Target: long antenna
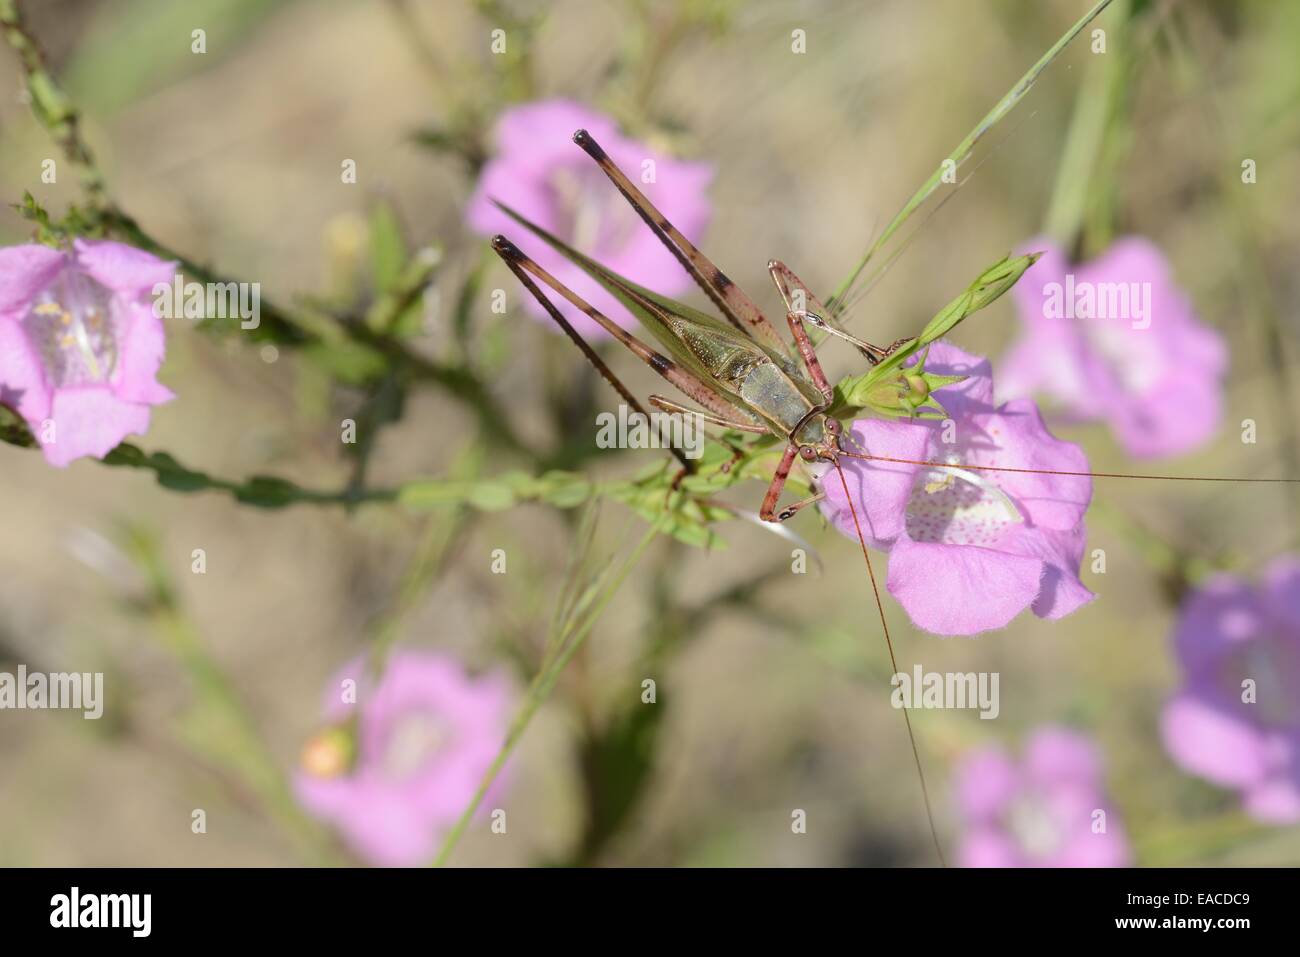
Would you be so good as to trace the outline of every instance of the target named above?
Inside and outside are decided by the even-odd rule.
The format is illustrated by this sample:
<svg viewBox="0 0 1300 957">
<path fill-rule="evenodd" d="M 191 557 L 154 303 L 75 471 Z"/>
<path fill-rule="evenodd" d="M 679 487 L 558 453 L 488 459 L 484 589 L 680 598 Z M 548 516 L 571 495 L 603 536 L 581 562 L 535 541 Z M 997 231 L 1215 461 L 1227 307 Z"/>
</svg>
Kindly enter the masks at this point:
<svg viewBox="0 0 1300 957">
<path fill-rule="evenodd" d="M 895 654 L 876 578 L 851 494 L 846 479 L 837 460 L 834 464 L 848 501 L 854 525 L 868 571 L 874 598 L 894 675 L 899 673 Z M 937 832 L 928 789 L 908 709 L 905 705 L 902 709 L 922 793 L 931 836 L 941 866 L 948 867 Z"/>
<path fill-rule="evenodd" d="M 940 468 L 958 468 L 975 471 L 986 471 L 1071 476 L 1097 478 L 1112 478 L 1217 483 L 1289 484 L 1300 484 L 1299 478 L 1198 476 L 1158 475 L 1154 474 L 1059 470 L 989 465 L 982 465 L 934 460 L 900 458 L 896 457 L 857 453 L 841 450 L 840 454 L 853 458 L 864 460 Z"/>
</svg>

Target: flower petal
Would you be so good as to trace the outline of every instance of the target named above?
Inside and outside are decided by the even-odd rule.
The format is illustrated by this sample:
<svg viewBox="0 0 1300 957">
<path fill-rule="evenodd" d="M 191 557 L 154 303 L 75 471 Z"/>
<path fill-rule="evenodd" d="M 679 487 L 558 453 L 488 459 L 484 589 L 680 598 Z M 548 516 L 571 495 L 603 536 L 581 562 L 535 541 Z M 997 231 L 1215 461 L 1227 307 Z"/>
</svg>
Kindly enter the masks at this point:
<svg viewBox="0 0 1300 957">
<path fill-rule="evenodd" d="M 821 505 L 822 512 L 842 533 L 851 538 L 857 537 L 844 489 L 847 483 L 865 539 L 871 547 L 884 549 L 904 530 L 906 509 L 919 466 L 901 463 L 872 461 L 843 457 L 840 463 L 844 476 L 844 483 L 830 470 L 820 480 L 826 496 Z M 925 460 L 933 429 L 925 424 L 873 419 L 861 419 L 854 422 L 841 442 L 848 451 L 900 459 Z"/>
<path fill-rule="evenodd" d="M 436 851 L 437 830 L 420 812 L 419 808 L 402 799 L 400 794 L 389 791 L 380 780 L 342 778 L 320 779 L 299 773 L 294 779 L 296 798 L 312 814 L 335 825 L 356 853 L 374 865 L 388 867 L 410 867 L 429 863 Z"/>
<path fill-rule="evenodd" d="M 942 375 L 966 375 L 966 380 L 941 388 L 935 397 L 954 418 L 971 413 L 991 410 L 994 395 L 992 366 L 988 359 L 970 354 L 943 340 L 931 343 L 925 365 L 926 371 Z M 917 364 L 920 358 L 919 354 L 907 363 L 908 367 Z"/>
<path fill-rule="evenodd" d="M 957 865 L 964 868 L 1002 868 L 1023 867 L 1027 863 L 1022 856 L 1016 843 L 1003 833 L 993 828 L 980 828 L 972 831 L 963 838 L 957 850 Z"/>
<path fill-rule="evenodd" d="M 570 157 L 580 151 L 571 138 L 578 129 L 585 129 L 608 150 L 610 143 L 619 136 L 614 120 L 572 99 L 556 98 L 523 104 L 505 111 L 495 129 L 494 137 L 499 154 L 534 167 Z"/>
<path fill-rule="evenodd" d="M 1069 530 L 1078 528 L 1091 501 L 1092 481 L 1089 476 L 1049 474 L 1053 472 L 1086 472 L 1090 470 L 1087 458 L 1078 445 L 1055 438 L 1047 428 L 1035 403 L 1027 398 L 1004 403 L 995 414 L 974 416 L 974 426 L 983 435 L 974 444 L 972 465 L 1041 470 L 1037 472 L 988 471 L 983 473 L 1014 499 L 1031 524 L 1048 529 Z"/>
<path fill-rule="evenodd" d="M 1285 555 L 1273 560 L 1263 575 L 1266 602 L 1273 617 L 1284 624 L 1288 635 L 1294 640 L 1300 640 L 1300 556 Z"/>
<path fill-rule="evenodd" d="M 1271 824 L 1282 825 L 1294 824 L 1300 821 L 1300 784 L 1293 778 L 1274 778 L 1249 790 L 1244 796 L 1243 805 L 1248 814 L 1260 821 Z"/>
<path fill-rule="evenodd" d="M 1101 779 L 1101 758 L 1096 746 L 1089 737 L 1065 727 L 1046 726 L 1036 730 L 1026 742 L 1023 760 L 1024 770 L 1031 780 L 1041 785 L 1055 785 L 1065 782 L 1088 788 L 1097 788 Z"/>
<path fill-rule="evenodd" d="M 1165 706 L 1161 719 L 1161 732 L 1166 749 L 1178 764 L 1190 772 L 1218 784 L 1233 787 L 1245 787 L 1260 782 L 1266 771 L 1265 746 L 1258 731 L 1243 720 L 1193 694 L 1180 693 Z"/>
<path fill-rule="evenodd" d="M 904 607 L 917 627 L 941 635 L 970 635 L 1003 627 L 1034 601 L 1039 592 L 1044 569 L 1042 561 L 985 547 L 917 542 L 902 535 L 893 546 L 889 556 L 888 589 Z"/>
<path fill-rule="evenodd" d="M 1091 814 L 1084 818 L 1066 836 L 1065 842 L 1045 864 L 1055 867 L 1086 868 L 1115 868 L 1132 866 L 1132 855 L 1127 836 L 1112 809 L 1097 808 L 1107 813 L 1106 831 L 1093 832 Z"/>
<path fill-rule="evenodd" d="M 38 293 L 53 281 L 67 260 L 64 254 L 55 249 L 39 244 L 27 244 L 0 248 L 0 320 L 7 318 L 20 319 Z"/>
<path fill-rule="evenodd" d="M 129 434 L 144 434 L 148 429 L 150 418 L 150 406 L 124 401 L 105 388 L 62 389 L 54 394 L 50 418 L 54 425 L 54 442 L 41 442 L 46 461 L 57 467 L 65 467 L 77 458 L 88 456 L 101 459 Z"/>
<path fill-rule="evenodd" d="M 50 404 L 50 392 L 46 381 L 44 369 L 21 325 L 15 321 L 0 318 L 0 403 L 9 407 L 20 414 L 34 431 L 38 429 L 41 422 L 49 416 Z"/>
<path fill-rule="evenodd" d="M 1005 531 L 997 546 L 1000 550 L 1043 560 L 1044 574 L 1032 609 L 1038 617 L 1052 620 L 1061 619 L 1097 597 L 1082 582 L 1078 572 L 1086 540 L 1085 526 L 1081 522 L 1076 528 L 1068 531 L 1059 531 L 1017 525 Z"/>
<path fill-rule="evenodd" d="M 1268 618 L 1259 597 L 1249 585 L 1233 576 L 1221 574 L 1207 579 L 1184 602 L 1173 637 L 1175 651 L 1188 675 L 1197 680 L 1216 678 L 1222 659 L 1238 646 L 1255 638 Z"/>
<path fill-rule="evenodd" d="M 709 164 L 682 162 L 656 152 L 646 144 L 621 136 L 613 119 L 571 100 L 556 99 L 526 104 L 506 111 L 496 129 L 497 154 L 486 164 L 467 207 L 466 220 L 480 234 L 519 232 L 517 224 L 489 202 L 494 197 L 623 276 L 672 297 L 690 287 L 690 278 L 670 252 L 662 246 L 571 137 L 576 128 L 586 128 L 614 162 L 633 178 L 640 176 L 640 189 L 680 231 L 694 240 L 706 226 L 712 212 L 705 193 L 713 172 Z M 629 314 L 611 294 L 548 245 L 540 241 L 527 246 L 535 261 L 613 322 L 632 325 Z M 558 296 L 547 294 L 579 333 L 597 340 L 609 336 L 599 325 Z M 550 323 L 546 310 L 526 293 L 522 302 L 528 313 Z"/>
<path fill-rule="evenodd" d="M 977 749 L 964 755 L 954 769 L 952 788 L 963 818 L 968 822 L 976 823 L 996 820 L 1016 796 L 1021 784 L 1021 776 L 1014 762 L 1005 751 L 997 747 Z"/>
<path fill-rule="evenodd" d="M 179 265 L 175 262 L 168 262 L 135 247 L 112 241 L 92 241 L 77 239 L 75 245 L 78 262 L 87 273 L 104 286 L 133 301 L 138 301 L 150 296 L 156 283 L 173 283 Z"/>
<path fill-rule="evenodd" d="M 153 405 L 168 401 L 175 397 L 172 392 L 157 382 L 156 375 L 165 355 L 165 333 L 163 321 L 154 315 L 150 307 L 141 302 L 128 306 L 123 329 L 120 335 L 117 380 L 113 392 L 124 401 Z"/>
</svg>

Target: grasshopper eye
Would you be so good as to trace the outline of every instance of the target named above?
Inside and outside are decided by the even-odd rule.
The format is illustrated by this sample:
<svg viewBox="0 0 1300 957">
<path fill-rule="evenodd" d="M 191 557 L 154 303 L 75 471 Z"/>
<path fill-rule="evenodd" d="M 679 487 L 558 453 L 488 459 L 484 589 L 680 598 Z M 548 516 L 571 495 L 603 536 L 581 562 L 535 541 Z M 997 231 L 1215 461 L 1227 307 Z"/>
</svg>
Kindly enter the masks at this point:
<svg viewBox="0 0 1300 957">
<path fill-rule="evenodd" d="M 811 462 L 816 458 L 816 452 L 811 446 L 805 445 L 799 448 L 799 454 L 804 461 Z"/>
<path fill-rule="evenodd" d="M 841 423 L 836 419 L 828 417 L 824 424 L 824 430 L 830 435 L 837 438 L 841 435 L 842 429 Z"/>
</svg>

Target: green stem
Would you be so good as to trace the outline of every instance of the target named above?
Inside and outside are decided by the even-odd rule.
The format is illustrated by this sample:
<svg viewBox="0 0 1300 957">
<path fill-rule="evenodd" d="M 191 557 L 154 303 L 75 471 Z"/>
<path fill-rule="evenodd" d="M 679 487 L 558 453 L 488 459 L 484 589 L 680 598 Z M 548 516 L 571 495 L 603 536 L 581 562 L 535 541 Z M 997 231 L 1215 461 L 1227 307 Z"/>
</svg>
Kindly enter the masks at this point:
<svg viewBox="0 0 1300 957">
<path fill-rule="evenodd" d="M 49 70 L 37 41 L 27 28 L 19 0 L 0 0 L 0 32 L 17 53 L 30 95 L 32 114 L 82 174 L 84 188 L 99 228 L 161 258 L 176 261 L 184 272 L 199 282 L 222 283 L 228 280 L 152 237 L 128 214 L 110 200 L 105 179 L 81 133 L 77 109 Z M 388 319 L 423 290 L 423 282 L 432 266 L 416 261 L 399 289 L 372 306 L 371 324 L 361 321 L 341 324 L 346 337 L 361 345 L 377 349 L 391 365 L 417 379 L 433 383 L 474 409 L 482 430 L 503 448 L 528 455 L 535 463 L 543 458 L 516 435 L 505 412 L 486 387 L 466 366 L 444 366 L 421 357 L 387 334 Z M 298 348 L 326 344 L 321 331 L 288 310 L 264 299 L 260 305 L 260 325 L 250 333 L 254 341 L 267 341 Z"/>
<path fill-rule="evenodd" d="M 899 229 L 939 187 L 948 171 L 960 167 L 971 155 L 978 142 L 1014 109 L 1028 93 L 1042 73 L 1080 32 L 1110 4 L 1111 0 L 1101 0 L 1076 23 L 1036 62 L 942 161 L 931 175 L 912 196 L 871 246 L 847 278 L 835 292 L 828 306 L 834 313 L 842 306 L 863 271 L 878 251 L 896 234 Z"/>
<path fill-rule="evenodd" d="M 95 205 L 105 200 L 105 180 L 81 134 L 79 113 L 47 68 L 43 52 L 26 25 L 21 5 L 15 0 L 0 0 L 0 32 L 17 54 L 25 77 L 33 115 L 80 173 L 85 191 Z"/>
<path fill-rule="evenodd" d="M 1242 300 L 1255 321 L 1254 326 L 1263 330 L 1261 350 L 1273 381 L 1273 393 L 1279 409 L 1293 408 L 1297 389 L 1288 359 L 1286 324 L 1276 302 L 1268 269 L 1268 249 L 1259 236 L 1244 185 L 1239 178 L 1239 163 L 1246 151 L 1231 156 L 1225 148 L 1219 166 L 1224 171 L 1220 180 L 1220 190 L 1228 208 L 1235 241 L 1231 244 L 1237 258 L 1235 271 Z M 1180 31 L 1169 30 L 1169 44 L 1185 82 L 1195 85 L 1198 100 L 1204 104 L 1213 142 L 1226 145 L 1232 143 L 1223 118 L 1224 114 L 1205 67 Z M 1288 475 L 1300 477 L 1300 426 L 1295 415 L 1284 413 L 1280 416 L 1283 433 L 1282 450 Z M 1291 485 L 1288 503 L 1291 514 L 1292 543 L 1300 546 L 1300 485 Z"/>
<path fill-rule="evenodd" d="M 658 526 L 651 526 L 608 584 L 590 600 L 580 599 L 565 617 L 550 644 L 552 651 L 549 664 L 544 664 L 531 683 L 523 705 L 513 721 L 502 746 L 483 778 L 474 796 L 446 837 L 432 866 L 439 867 L 445 864 L 459 842 L 478 808 L 535 715 L 550 694 L 569 662 L 580 649 L 608 602 L 618 590 L 649 544 L 659 533 Z"/>
<path fill-rule="evenodd" d="M 193 683 L 196 708 L 224 729 L 218 734 L 204 732 L 186 742 L 188 746 L 234 772 L 257 797 L 266 812 L 290 834 L 303 851 L 322 861 L 331 860 L 324 833 L 305 817 L 295 801 L 284 774 L 243 705 L 231 681 L 207 651 L 196 626 L 183 612 L 175 589 L 159 556 L 153 538 L 140 528 L 129 527 L 125 530 L 122 545 L 150 584 L 148 608 L 162 645 L 175 657 Z"/>
<path fill-rule="evenodd" d="M 1113 76 L 1119 72 L 1113 64 L 1120 54 L 1113 46 L 1106 55 L 1094 55 L 1087 68 L 1084 80 L 1077 94 L 1070 124 L 1064 144 L 1046 219 L 1046 234 L 1067 250 L 1072 250 L 1083 223 L 1093 176 L 1111 116 L 1111 101 L 1107 93 Z"/>
</svg>

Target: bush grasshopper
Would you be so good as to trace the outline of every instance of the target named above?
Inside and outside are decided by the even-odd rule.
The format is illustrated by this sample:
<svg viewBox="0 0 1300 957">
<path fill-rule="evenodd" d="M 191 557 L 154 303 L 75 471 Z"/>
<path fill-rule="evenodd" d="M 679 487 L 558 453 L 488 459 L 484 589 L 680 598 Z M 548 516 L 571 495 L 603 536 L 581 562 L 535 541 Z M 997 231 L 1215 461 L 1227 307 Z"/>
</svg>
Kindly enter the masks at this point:
<svg viewBox="0 0 1300 957">
<path fill-rule="evenodd" d="M 786 319 L 794 346 L 790 348 L 752 299 L 681 233 L 623 173 L 588 132 L 579 129 L 572 139 L 592 158 L 646 224 L 707 295 L 727 322 L 657 295 L 607 270 L 502 204 L 503 211 L 579 265 L 634 313 L 665 350 L 660 352 L 607 318 L 501 235 L 493 237 L 492 246 L 523 285 L 632 409 L 645 414 L 638 400 L 567 321 L 538 283 L 562 297 L 605 329 L 650 368 L 703 408 L 701 412 L 659 395 L 649 396 L 649 403 L 662 411 L 700 415 L 708 424 L 733 432 L 758 436 L 784 447 L 758 514 L 765 522 L 782 523 L 825 496 L 816 485 L 834 470 L 844 489 L 867 568 L 891 664 L 896 674 L 898 666 L 875 575 L 855 506 L 840 466 L 841 457 L 949 468 L 952 463 L 887 458 L 844 447 L 847 436 L 841 421 L 855 412 L 824 374 L 807 327 L 851 343 L 873 368 L 857 380 L 861 393 L 885 396 L 883 410 L 871 399 L 857 404 L 895 415 L 914 415 L 929 399 L 930 382 L 902 363 L 922 346 L 939 338 L 969 313 L 991 302 L 1012 286 L 1036 256 L 1001 261 L 918 335 L 881 348 L 847 333 L 833 322 L 832 314 L 788 267 L 773 259 L 767 267 L 786 309 Z M 1204 482 L 1292 482 L 1296 479 L 1244 479 L 1095 472 L 1054 472 L 1099 478 L 1163 479 Z M 934 845 L 940 860 L 944 860 L 911 720 L 903 710 Z M 811 495 L 778 509 L 781 494 L 796 462 L 810 473 Z M 984 471 L 1049 472 L 1001 464 L 960 466 Z M 692 464 L 674 449 L 683 468 L 673 486 L 692 470 Z"/>
</svg>

